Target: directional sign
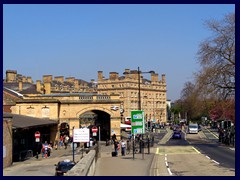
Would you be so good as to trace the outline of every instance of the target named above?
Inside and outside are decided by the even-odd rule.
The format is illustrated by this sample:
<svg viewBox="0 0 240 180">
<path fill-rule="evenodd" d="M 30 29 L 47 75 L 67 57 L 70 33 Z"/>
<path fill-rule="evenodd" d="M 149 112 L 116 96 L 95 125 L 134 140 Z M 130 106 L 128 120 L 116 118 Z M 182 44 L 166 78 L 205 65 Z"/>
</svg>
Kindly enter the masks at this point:
<svg viewBox="0 0 240 180">
<path fill-rule="evenodd" d="M 73 142 L 89 142 L 90 140 L 90 130 L 87 128 L 84 128 L 80 129 L 74 129 L 73 132 Z"/>
<path fill-rule="evenodd" d="M 131 111 L 131 118 L 132 122 L 131 125 L 132 134 L 144 134 L 145 132 L 145 124 L 144 115 L 144 111 L 138 110 L 135 110 Z"/>
</svg>

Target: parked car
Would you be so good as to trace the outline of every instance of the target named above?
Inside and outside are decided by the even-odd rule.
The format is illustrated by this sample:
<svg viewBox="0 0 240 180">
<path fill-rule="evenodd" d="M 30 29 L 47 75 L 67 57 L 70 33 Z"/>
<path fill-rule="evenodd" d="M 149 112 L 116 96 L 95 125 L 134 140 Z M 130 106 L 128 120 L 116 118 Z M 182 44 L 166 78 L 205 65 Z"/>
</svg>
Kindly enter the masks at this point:
<svg viewBox="0 0 240 180">
<path fill-rule="evenodd" d="M 172 139 L 181 139 L 181 131 L 177 130 L 175 131 L 174 131 L 172 135 Z"/>
<path fill-rule="evenodd" d="M 64 176 L 65 172 L 66 173 L 75 166 L 76 163 L 72 161 L 71 161 L 68 159 L 67 159 L 63 161 L 59 161 L 58 164 L 55 164 L 56 167 L 55 172 L 55 176 Z"/>
</svg>

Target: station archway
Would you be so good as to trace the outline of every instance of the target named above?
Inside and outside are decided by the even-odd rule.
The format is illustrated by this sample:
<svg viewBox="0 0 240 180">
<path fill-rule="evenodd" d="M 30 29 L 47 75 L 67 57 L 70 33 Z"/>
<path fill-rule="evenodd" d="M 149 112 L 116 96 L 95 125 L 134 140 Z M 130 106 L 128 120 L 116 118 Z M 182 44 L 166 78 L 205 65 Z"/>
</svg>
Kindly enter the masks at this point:
<svg viewBox="0 0 240 180">
<path fill-rule="evenodd" d="M 90 136 L 94 138 L 98 141 L 106 141 L 106 139 L 110 140 L 110 135 L 111 135 L 110 131 L 111 127 L 111 119 L 110 114 L 107 113 L 107 112 L 100 110 L 89 110 L 79 115 L 79 127 L 86 127 L 90 129 Z M 98 129 L 96 136 L 92 136 L 94 135 L 91 130 L 92 126 L 96 126 Z"/>
</svg>

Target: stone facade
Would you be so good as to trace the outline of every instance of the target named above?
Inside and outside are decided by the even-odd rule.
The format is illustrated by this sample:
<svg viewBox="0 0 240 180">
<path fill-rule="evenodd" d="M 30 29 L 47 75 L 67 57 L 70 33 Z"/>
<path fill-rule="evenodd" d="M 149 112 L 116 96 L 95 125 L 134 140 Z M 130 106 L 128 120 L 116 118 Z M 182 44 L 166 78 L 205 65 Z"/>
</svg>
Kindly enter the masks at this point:
<svg viewBox="0 0 240 180">
<path fill-rule="evenodd" d="M 119 74 L 115 72 L 110 72 L 108 79 L 103 78 L 103 71 L 98 71 L 98 84 L 97 93 L 107 95 L 116 94 L 120 96 L 120 100 L 123 102 L 122 105 L 125 111 L 123 116 L 127 117 L 131 115 L 131 110 L 137 110 L 138 108 L 139 97 L 138 96 L 139 88 L 138 79 L 138 70 L 133 70 L 125 69 L 124 76 L 119 76 Z M 148 80 L 141 77 L 144 72 L 139 71 L 140 79 L 141 108 L 145 113 L 145 118 L 152 120 L 152 119 L 159 120 L 159 122 L 166 122 L 166 91 L 167 93 L 166 86 L 166 79 L 165 74 L 162 74 L 162 79 L 158 81 L 158 74 L 154 73 L 151 73 L 151 80 Z"/>
<path fill-rule="evenodd" d="M 3 117 L 3 168 L 10 166 L 12 163 L 12 124 L 11 117 Z"/>
<path fill-rule="evenodd" d="M 87 95 L 83 93 L 81 94 L 72 94 L 66 93 L 68 94 L 49 95 L 45 95 L 30 97 L 28 97 L 20 101 L 17 101 L 15 106 L 11 108 L 13 113 L 35 117 L 44 118 L 49 118 L 58 121 L 59 125 L 62 123 L 67 123 L 70 127 L 69 131 L 71 136 L 73 127 L 78 128 L 80 127 L 79 117 L 84 113 L 90 111 L 100 111 L 105 113 L 110 116 L 110 127 L 111 131 L 110 133 L 114 132 L 118 136 L 120 136 L 120 114 L 119 110 L 112 110 L 111 107 L 113 106 L 117 106 L 119 107 L 121 103 L 118 95 L 107 96 L 105 95 L 103 96 L 95 94 L 90 95 L 90 94 Z M 52 137 L 52 141 L 59 138 L 59 133 L 56 137 Z M 101 120 L 104 121 L 104 119 Z"/>
</svg>

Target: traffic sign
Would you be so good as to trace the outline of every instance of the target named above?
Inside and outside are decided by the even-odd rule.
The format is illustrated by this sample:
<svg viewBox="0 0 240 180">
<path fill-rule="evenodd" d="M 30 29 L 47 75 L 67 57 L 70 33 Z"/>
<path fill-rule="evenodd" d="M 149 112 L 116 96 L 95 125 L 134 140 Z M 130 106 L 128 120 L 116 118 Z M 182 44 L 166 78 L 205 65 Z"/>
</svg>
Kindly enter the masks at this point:
<svg viewBox="0 0 240 180">
<path fill-rule="evenodd" d="M 145 132 L 145 124 L 144 115 L 144 111 L 138 110 L 135 110 L 131 111 L 131 120 L 132 118 L 131 126 L 132 134 L 144 134 Z"/>
<path fill-rule="evenodd" d="M 95 133 L 97 133 L 98 129 L 96 126 L 93 126 L 92 128 L 92 132 Z"/>
<path fill-rule="evenodd" d="M 40 132 L 38 131 L 35 132 L 35 136 L 36 140 L 38 138 L 40 138 Z"/>
</svg>

